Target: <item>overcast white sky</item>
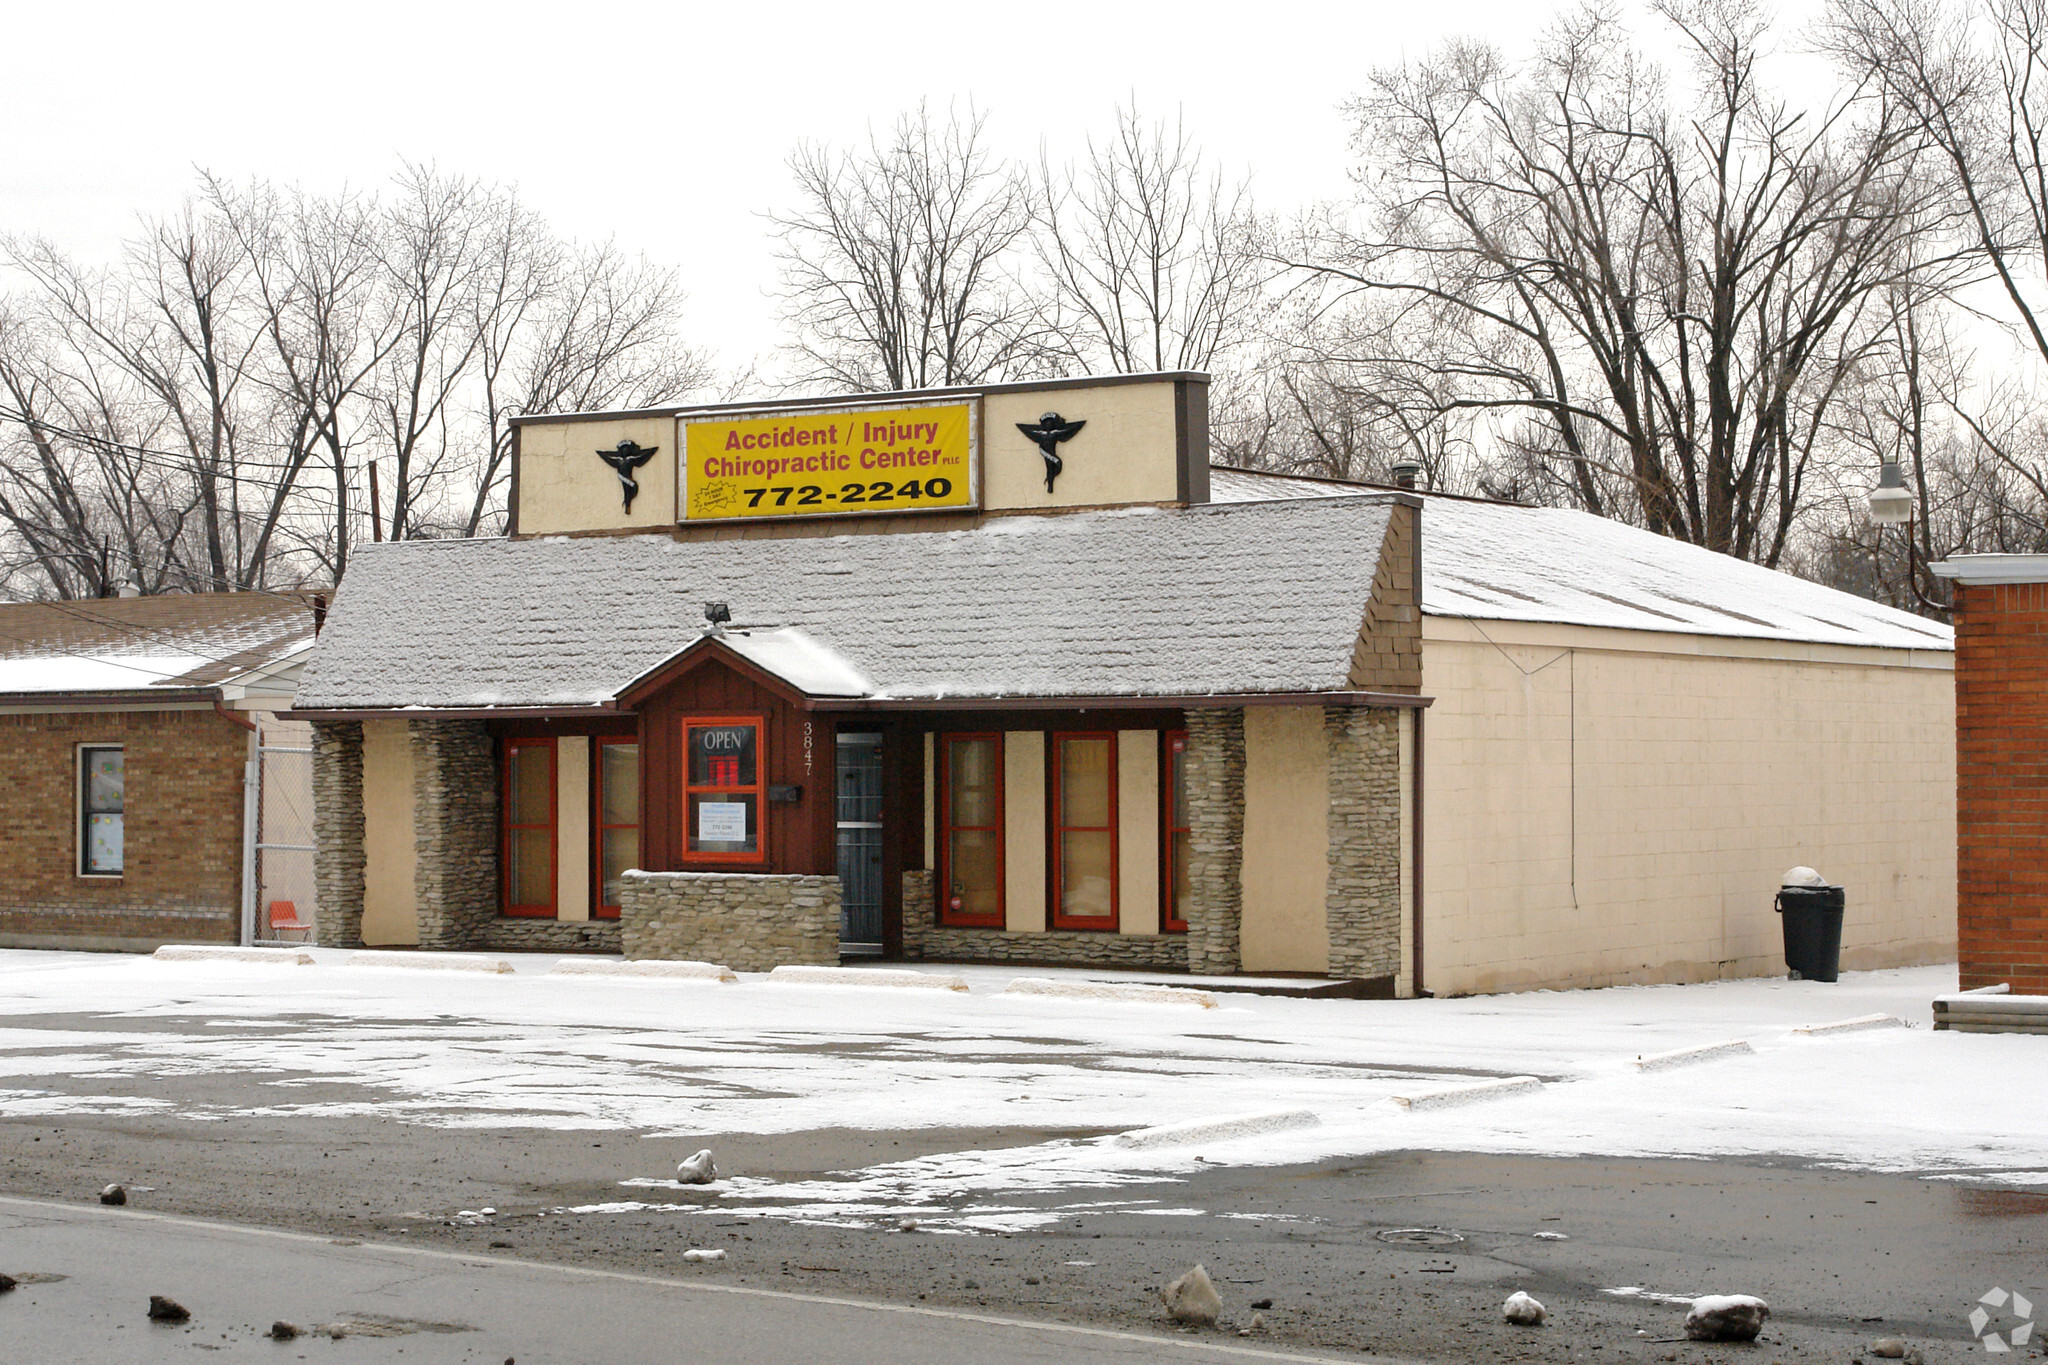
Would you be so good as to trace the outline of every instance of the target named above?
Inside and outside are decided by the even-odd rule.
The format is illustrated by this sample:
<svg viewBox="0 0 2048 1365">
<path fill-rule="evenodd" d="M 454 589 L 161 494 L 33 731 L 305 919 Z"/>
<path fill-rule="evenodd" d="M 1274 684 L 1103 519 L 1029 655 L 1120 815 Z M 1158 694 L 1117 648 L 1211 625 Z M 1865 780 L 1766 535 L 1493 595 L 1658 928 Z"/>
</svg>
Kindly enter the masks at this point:
<svg viewBox="0 0 2048 1365">
<path fill-rule="evenodd" d="M 608 238 L 682 268 L 692 298 L 691 333 L 732 366 L 775 345 L 772 261 L 761 212 L 787 204 L 786 153 L 801 138 L 853 141 L 921 98 L 978 102 L 1002 151 L 1033 156 L 1042 139 L 1058 159 L 1075 154 L 1126 97 L 1159 114 L 1179 109 L 1215 161 L 1250 177 L 1260 203 L 1285 210 L 1346 192 L 1346 126 L 1338 107 L 1372 67 L 1418 54 L 1452 32 L 1480 32 L 1510 44 L 1535 29 L 1550 4 L 1274 3 L 1150 5 L 1042 0 L 1003 4 L 783 4 L 469 5 L 379 3 L 8 6 L 0 15 L 0 42 L 12 55 L 0 80 L 0 231 L 46 233 L 86 259 L 104 259 L 141 214 L 169 211 L 191 190 L 196 165 L 236 179 L 257 174 L 323 191 L 383 182 L 402 156 L 512 184 L 563 233 Z"/>
</svg>

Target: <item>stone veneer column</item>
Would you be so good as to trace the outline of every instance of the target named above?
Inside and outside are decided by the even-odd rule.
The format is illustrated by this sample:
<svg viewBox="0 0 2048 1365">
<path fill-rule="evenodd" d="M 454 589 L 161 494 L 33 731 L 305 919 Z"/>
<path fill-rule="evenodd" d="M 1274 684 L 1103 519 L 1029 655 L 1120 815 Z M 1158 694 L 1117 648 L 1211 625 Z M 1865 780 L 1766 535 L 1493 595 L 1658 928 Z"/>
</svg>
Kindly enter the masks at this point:
<svg viewBox="0 0 2048 1365">
<path fill-rule="evenodd" d="M 1328 750 L 1328 867 L 1326 905 L 1330 976 L 1364 979 L 1395 977 L 1401 966 L 1400 728 L 1398 710 L 1325 707 L 1323 719 Z"/>
<path fill-rule="evenodd" d="M 1204 708 L 1187 711 L 1188 742 L 1184 757 L 1190 831 L 1189 903 L 1186 907 L 1188 971 L 1195 974 L 1234 974 L 1240 969 L 1245 759 L 1244 719 L 1242 709 Z"/>
<path fill-rule="evenodd" d="M 453 950 L 479 946 L 498 911 L 499 844 L 497 814 L 497 774 L 493 742 L 480 721 L 413 719 L 408 725 L 412 755 L 416 863 L 414 889 L 420 947 Z"/>
<path fill-rule="evenodd" d="M 902 952 L 905 959 L 923 958 L 926 936 L 934 927 L 934 891 L 935 873 L 929 869 L 905 871 L 902 875 L 901 911 L 902 919 Z"/>
<path fill-rule="evenodd" d="M 363 798 L 363 731 L 359 722 L 313 721 L 312 727 L 316 910 L 313 940 L 322 946 L 360 947 L 364 903 L 365 829 Z"/>
</svg>

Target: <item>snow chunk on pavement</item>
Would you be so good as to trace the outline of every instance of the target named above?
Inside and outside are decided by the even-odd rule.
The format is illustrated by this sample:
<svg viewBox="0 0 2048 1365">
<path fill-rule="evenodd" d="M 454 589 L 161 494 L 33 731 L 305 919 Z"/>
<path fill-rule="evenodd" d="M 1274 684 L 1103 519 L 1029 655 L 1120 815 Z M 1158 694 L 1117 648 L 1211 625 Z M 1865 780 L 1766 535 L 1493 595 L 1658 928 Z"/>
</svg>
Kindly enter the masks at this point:
<svg viewBox="0 0 2048 1365">
<path fill-rule="evenodd" d="M 1700 1341 L 1751 1341 L 1756 1339 L 1770 1313 L 1767 1303 L 1759 1298 L 1747 1295 L 1701 1296 L 1693 1300 L 1685 1320 L 1685 1331 L 1688 1338 Z"/>
<path fill-rule="evenodd" d="M 1144 1128 L 1119 1134 L 1114 1140 L 1116 1146 L 1129 1149 L 1151 1149 L 1205 1142 L 1227 1141 L 1265 1134 L 1314 1127 L 1320 1123 L 1319 1115 L 1311 1111 L 1298 1109 L 1257 1113 Z"/>
<path fill-rule="evenodd" d="M 1176 987 L 1068 981 L 1045 978 L 1018 978 L 1011 982 L 1002 994 L 1156 1004 L 1181 1005 L 1210 1009 L 1218 1007 L 1214 996 L 1207 992 Z"/>
</svg>

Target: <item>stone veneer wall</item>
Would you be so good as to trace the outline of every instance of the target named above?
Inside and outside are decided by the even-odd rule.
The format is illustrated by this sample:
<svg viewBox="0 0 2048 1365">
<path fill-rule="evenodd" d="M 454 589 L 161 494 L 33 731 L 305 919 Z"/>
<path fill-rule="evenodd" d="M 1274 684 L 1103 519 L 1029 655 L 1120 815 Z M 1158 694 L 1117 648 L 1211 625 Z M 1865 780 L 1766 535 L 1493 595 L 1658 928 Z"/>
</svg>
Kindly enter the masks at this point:
<svg viewBox="0 0 2048 1365">
<path fill-rule="evenodd" d="M 416 863 L 413 883 L 421 949 L 462 949 L 480 946 L 497 921 L 499 860 L 496 763 L 493 743 L 481 720 L 412 720 L 408 724 L 413 762 Z"/>
<path fill-rule="evenodd" d="M 312 940 L 323 946 L 361 947 L 364 888 L 363 732 L 360 723 L 348 721 L 312 721 L 315 875 L 318 908 Z"/>
<path fill-rule="evenodd" d="M 626 871 L 621 882 L 621 939 L 626 959 L 707 960 L 745 971 L 765 971 L 784 964 L 829 965 L 838 963 L 842 889 L 837 876 L 662 872 Z"/>
<path fill-rule="evenodd" d="M 1186 970 L 1189 962 L 1186 934 L 1128 935 L 1119 933 L 1063 931 L 1015 932 L 992 928 L 956 928 L 936 925 L 933 912 L 933 872 L 926 870 L 905 872 L 903 880 L 903 951 L 905 959 L 965 962 L 1002 962 L 1063 965 L 1109 966 L 1158 970 Z"/>
<path fill-rule="evenodd" d="M 495 917 L 483 930 L 478 947 L 491 950 L 569 953 L 619 953 L 623 951 L 621 925 L 619 920 L 597 920 L 579 921 L 518 917 Z"/>
<path fill-rule="evenodd" d="M 1245 741 L 1242 709 L 1202 708 L 1186 712 L 1188 740 L 1184 758 L 1189 810 L 1189 903 L 1183 910 L 1188 924 L 1186 950 L 1188 970 L 1201 975 L 1235 974 L 1241 966 L 1242 872 L 1243 856 Z"/>
<path fill-rule="evenodd" d="M 1400 723 L 1397 710 L 1326 707 L 1323 715 L 1329 758 L 1328 870 L 1326 902 L 1330 976 L 1350 978 L 1392 978 L 1399 973 L 1401 960 Z"/>
</svg>

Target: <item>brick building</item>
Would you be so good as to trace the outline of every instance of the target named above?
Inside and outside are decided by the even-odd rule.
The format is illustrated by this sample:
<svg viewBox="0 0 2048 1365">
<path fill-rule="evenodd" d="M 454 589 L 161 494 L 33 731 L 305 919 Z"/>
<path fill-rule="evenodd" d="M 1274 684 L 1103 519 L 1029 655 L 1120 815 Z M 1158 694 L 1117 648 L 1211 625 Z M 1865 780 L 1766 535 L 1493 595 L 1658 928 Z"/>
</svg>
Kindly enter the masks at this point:
<svg viewBox="0 0 2048 1365">
<path fill-rule="evenodd" d="M 1958 961 L 1962 990 L 2008 983 L 2017 995 L 2048 995 L 2048 555 L 1985 555 L 1955 556 L 1933 570 L 1954 583 L 1956 648 L 1957 848 Z"/>
<path fill-rule="evenodd" d="M 0 945 L 146 951 L 169 941 L 237 942 L 252 930 L 245 916 L 257 898 L 245 883 L 256 792 L 248 781 L 260 729 L 293 730 L 274 715 L 289 705 L 299 663 L 313 636 L 313 615 L 307 604 L 264 594 L 206 594 L 0 605 L 0 907 Z"/>
<path fill-rule="evenodd" d="M 1211 467 L 1205 376 L 1175 373 L 794 402 L 520 419 L 507 537 L 360 547 L 297 698 L 316 735 L 323 940 L 706 957 L 744 969 L 849 955 L 1325 975 L 1400 994 L 1690 979 L 1781 971 L 1771 896 L 1786 866 L 1813 864 L 1853 888 L 1845 960 L 1852 968 L 1940 960 L 1953 953 L 1952 646 L 1946 626 L 1585 514 Z"/>
</svg>

